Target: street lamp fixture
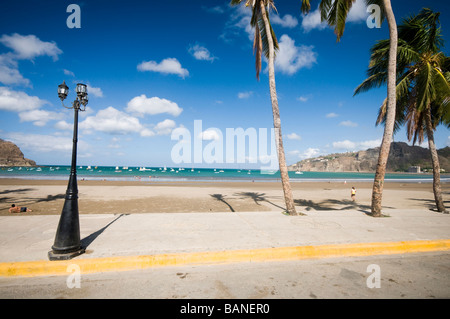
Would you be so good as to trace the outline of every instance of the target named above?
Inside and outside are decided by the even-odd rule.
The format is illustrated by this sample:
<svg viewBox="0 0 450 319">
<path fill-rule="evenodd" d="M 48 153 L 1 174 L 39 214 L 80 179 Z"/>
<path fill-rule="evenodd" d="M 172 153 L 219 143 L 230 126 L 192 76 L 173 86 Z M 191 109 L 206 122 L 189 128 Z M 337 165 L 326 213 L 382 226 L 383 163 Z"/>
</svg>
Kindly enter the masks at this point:
<svg viewBox="0 0 450 319">
<path fill-rule="evenodd" d="M 87 85 L 78 82 L 76 89 L 77 97 L 70 107 L 65 106 L 63 102 L 68 97 L 69 89 L 64 82 L 58 86 L 58 95 L 61 100 L 63 107 L 70 109 L 74 109 L 74 121 L 73 142 L 71 170 L 67 187 L 63 209 L 60 218 L 52 250 L 48 254 L 49 260 L 66 260 L 71 259 L 85 252 L 85 248 L 81 246 L 78 203 L 78 193 L 76 167 L 77 147 L 78 125 L 78 111 L 85 111 L 88 100 Z"/>
</svg>

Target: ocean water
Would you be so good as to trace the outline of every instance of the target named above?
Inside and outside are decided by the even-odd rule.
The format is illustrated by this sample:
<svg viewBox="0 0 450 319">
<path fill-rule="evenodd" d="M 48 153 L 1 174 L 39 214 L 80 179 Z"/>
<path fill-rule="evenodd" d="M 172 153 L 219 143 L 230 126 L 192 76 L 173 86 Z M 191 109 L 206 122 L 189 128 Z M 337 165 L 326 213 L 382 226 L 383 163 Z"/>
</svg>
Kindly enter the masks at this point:
<svg viewBox="0 0 450 319">
<path fill-rule="evenodd" d="M 131 181 L 150 181 L 154 182 L 161 181 L 252 181 L 257 182 L 280 181 L 280 175 L 278 171 L 267 172 L 259 170 L 239 169 L 186 168 L 172 167 L 132 167 L 92 166 L 77 166 L 77 179 L 94 180 Z M 0 178 L 50 179 L 55 180 L 67 180 L 70 173 L 70 166 L 41 166 L 39 167 L 2 167 L 0 170 Z M 291 171 L 289 175 L 291 182 L 326 181 L 336 182 L 343 181 L 373 181 L 374 173 L 330 172 L 302 172 L 301 174 Z M 388 173 L 384 176 L 386 181 L 417 182 L 432 182 L 432 174 L 398 173 Z M 446 182 L 450 182 L 450 174 L 441 174 L 441 181 Z"/>
</svg>

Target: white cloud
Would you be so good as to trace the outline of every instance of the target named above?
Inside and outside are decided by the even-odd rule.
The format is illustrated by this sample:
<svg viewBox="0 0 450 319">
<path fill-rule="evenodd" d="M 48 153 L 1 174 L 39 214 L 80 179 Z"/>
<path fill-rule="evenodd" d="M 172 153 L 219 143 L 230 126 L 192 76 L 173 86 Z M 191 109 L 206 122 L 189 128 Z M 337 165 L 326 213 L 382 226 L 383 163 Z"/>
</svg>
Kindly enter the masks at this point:
<svg viewBox="0 0 450 319">
<path fill-rule="evenodd" d="M 12 90 L 6 87 L 0 87 L 0 110 L 6 111 L 21 112 L 36 110 L 40 108 L 43 104 L 48 104 L 48 101 L 42 100 L 36 96 L 30 96 L 23 92 L 17 91 Z"/>
<path fill-rule="evenodd" d="M 305 96 L 301 96 L 296 99 L 299 101 L 304 102 L 308 101 L 309 98 Z"/>
<path fill-rule="evenodd" d="M 378 147 L 381 145 L 381 140 L 379 139 L 375 139 L 377 140 L 371 140 L 360 142 L 358 145 L 363 149 L 373 148 Z"/>
<path fill-rule="evenodd" d="M 304 15 L 302 21 L 301 25 L 304 31 L 307 32 L 311 31 L 313 29 L 317 29 L 321 30 L 326 28 L 327 27 L 327 23 L 325 22 L 321 22 L 320 11 L 318 7 L 316 10 L 311 12 L 306 15 Z"/>
<path fill-rule="evenodd" d="M 339 115 L 333 112 L 326 114 L 326 118 L 334 118 L 339 116 Z"/>
<path fill-rule="evenodd" d="M 20 147 L 22 151 L 45 152 L 51 152 L 60 151 L 71 152 L 73 143 L 72 137 L 68 137 L 48 135 L 34 134 L 27 134 L 20 132 L 16 133 L 8 133 L 7 138 Z M 82 141 L 78 141 L 79 148 L 83 150 L 87 148 L 86 142 Z"/>
<path fill-rule="evenodd" d="M 299 136 L 299 135 L 295 133 L 290 133 L 292 134 L 287 134 L 287 138 L 291 140 L 301 140 L 301 136 Z"/>
<path fill-rule="evenodd" d="M 278 15 L 276 14 L 270 17 L 270 19 L 271 23 L 280 25 L 283 27 L 289 28 L 293 28 L 297 26 L 298 24 L 298 20 L 294 17 L 291 15 L 287 14 L 282 18 Z"/>
<path fill-rule="evenodd" d="M 332 144 L 333 148 L 338 149 L 352 150 L 356 149 L 356 145 L 358 145 L 354 142 L 352 142 L 348 140 L 344 140 L 344 141 L 333 142 Z"/>
<path fill-rule="evenodd" d="M 317 9 L 304 16 L 303 17 L 301 25 L 304 31 L 308 32 L 315 29 L 321 30 L 327 27 L 327 22 L 321 22 L 320 11 L 318 7 Z M 363 0 L 356 0 L 353 4 L 349 12 L 347 17 L 346 22 L 358 22 L 365 21 L 369 15 L 366 11 L 366 6 Z"/>
<path fill-rule="evenodd" d="M 75 75 L 72 71 L 65 69 L 63 69 L 64 74 L 70 76 L 75 77 Z"/>
<path fill-rule="evenodd" d="M 347 21 L 350 22 L 358 22 L 365 21 L 369 15 L 367 11 L 367 7 L 364 0 L 356 0 L 353 4 L 351 8 L 347 17 Z"/>
<path fill-rule="evenodd" d="M 0 43 L 13 50 L 15 55 L 18 59 L 32 59 L 38 56 L 48 56 L 52 57 L 55 62 L 58 58 L 58 55 L 63 53 L 57 46 L 55 42 L 46 42 L 42 41 L 34 35 L 29 35 L 25 36 L 15 33 L 12 35 L 3 35 L 0 39 Z"/>
<path fill-rule="evenodd" d="M 311 67 L 317 60 L 317 53 L 313 51 L 313 46 L 306 46 L 302 45 L 297 47 L 294 40 L 289 37 L 289 36 L 285 34 L 281 36 L 279 43 L 279 50 L 276 56 L 275 63 L 276 70 L 278 70 L 286 74 L 291 75 L 295 73 L 302 68 L 306 67 L 307 68 Z"/>
<path fill-rule="evenodd" d="M 178 106 L 177 103 L 170 101 L 166 99 L 162 99 L 158 97 L 154 97 L 148 98 L 144 93 L 142 95 L 135 97 L 128 102 L 126 110 L 127 112 L 136 113 L 141 116 L 147 114 L 154 115 L 163 113 L 167 113 L 172 115 L 176 117 L 184 110 Z"/>
<path fill-rule="evenodd" d="M 340 126 L 351 127 L 357 127 L 358 125 L 358 124 L 349 120 L 345 121 L 343 121 L 339 123 Z"/>
<path fill-rule="evenodd" d="M 54 126 L 56 129 L 63 130 L 69 130 L 67 131 L 73 130 L 73 124 L 69 124 L 69 123 L 63 120 L 56 122 Z"/>
<path fill-rule="evenodd" d="M 250 97 L 253 93 L 252 91 L 248 91 L 246 92 L 239 92 L 238 94 L 238 98 L 241 99 L 245 99 Z"/>
<path fill-rule="evenodd" d="M 250 41 L 253 41 L 254 35 L 254 31 L 250 24 L 252 12 L 249 8 L 242 5 L 232 8 L 234 9 L 231 14 L 229 19 L 226 23 L 224 31 L 220 36 L 225 42 L 230 42 L 233 37 L 240 35 L 242 30 L 244 30 L 248 37 Z"/>
<path fill-rule="evenodd" d="M 138 65 L 137 68 L 140 71 L 148 71 L 157 72 L 165 74 L 174 74 L 184 78 L 190 74 L 187 69 L 182 68 L 181 63 L 175 58 L 166 58 L 159 63 L 152 61 L 145 61 Z"/>
<path fill-rule="evenodd" d="M 340 141 L 331 143 L 334 149 L 352 151 L 365 150 L 371 148 L 379 147 L 381 143 L 381 140 L 377 139 L 375 140 L 370 140 L 359 142 L 355 142 L 348 140 Z"/>
<path fill-rule="evenodd" d="M 320 150 L 316 148 L 308 148 L 305 152 L 299 155 L 300 158 L 303 159 L 312 158 L 318 156 L 320 152 Z"/>
<path fill-rule="evenodd" d="M 289 151 L 288 153 L 289 155 L 297 157 L 297 158 L 302 160 L 310 158 L 316 157 L 320 154 L 320 150 L 317 148 L 308 148 L 306 151 L 302 152 L 298 150 Z"/>
<path fill-rule="evenodd" d="M 192 46 L 191 46 L 188 51 L 195 59 L 200 60 L 204 60 L 213 62 L 217 57 L 212 56 L 209 50 L 205 47 L 198 45 L 200 44 L 196 44 Z"/>
<path fill-rule="evenodd" d="M 223 8 L 219 6 L 215 6 L 210 8 L 203 6 L 202 5 L 202 9 L 210 13 L 212 13 L 221 14 L 225 12 Z"/>
<path fill-rule="evenodd" d="M 28 111 L 19 113 L 19 117 L 21 122 L 34 122 L 33 124 L 37 126 L 45 126 L 48 121 L 53 120 L 60 120 L 65 116 L 63 115 L 65 114 L 48 111 L 42 110 L 30 110 L 32 111 Z"/>
<path fill-rule="evenodd" d="M 96 131 L 103 132 L 108 134 L 117 135 L 122 135 L 134 133 L 141 133 L 145 129 L 138 119 L 116 109 L 112 107 L 108 107 L 108 108 L 98 111 L 95 116 L 88 116 L 84 121 L 79 124 L 80 129 L 91 131 Z"/>
<path fill-rule="evenodd" d="M 63 53 L 54 42 L 45 42 L 33 35 L 23 36 L 15 33 L 12 35 L 2 35 L 0 38 L 0 43 L 12 50 L 13 51 L 0 55 L 0 82 L 6 85 L 18 85 L 31 86 L 30 81 L 22 76 L 18 69 L 18 65 L 17 60 L 26 59 L 32 60 L 38 56 L 51 56 L 55 62 L 58 58 L 58 55 Z"/>
<path fill-rule="evenodd" d="M 103 97 L 103 93 L 101 89 L 102 88 L 93 87 L 89 84 L 87 84 L 87 88 L 89 96 L 90 95 L 92 95 L 96 97 Z"/>
<path fill-rule="evenodd" d="M 156 134 L 152 131 L 148 129 L 144 128 L 145 129 L 141 130 L 140 135 L 143 137 L 151 137 L 155 135 Z"/>
<path fill-rule="evenodd" d="M 2 54 L 0 57 L 0 82 L 6 85 L 21 85 L 30 86 L 30 81 L 22 76 L 18 70 L 18 66 L 17 62 L 13 59 L 11 54 Z"/>
<path fill-rule="evenodd" d="M 168 119 L 158 123 L 157 124 L 154 128 L 154 129 L 158 135 L 169 135 L 176 126 L 176 125 L 175 121 Z"/>
<path fill-rule="evenodd" d="M 203 140 L 220 140 L 220 137 L 216 130 L 211 129 L 207 129 L 199 134 L 198 138 L 202 139 Z"/>
</svg>

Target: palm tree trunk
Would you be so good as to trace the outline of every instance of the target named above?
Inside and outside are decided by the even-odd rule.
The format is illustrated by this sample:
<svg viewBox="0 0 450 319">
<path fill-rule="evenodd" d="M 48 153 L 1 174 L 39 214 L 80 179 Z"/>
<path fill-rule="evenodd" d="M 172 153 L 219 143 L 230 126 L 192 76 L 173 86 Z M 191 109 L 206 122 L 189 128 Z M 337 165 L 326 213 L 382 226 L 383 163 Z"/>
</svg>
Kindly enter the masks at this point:
<svg viewBox="0 0 450 319">
<path fill-rule="evenodd" d="M 385 10 L 389 28 L 390 42 L 388 69 L 387 94 L 387 112 L 384 132 L 379 154 L 374 181 L 372 195 L 372 204 L 371 208 L 372 216 L 377 217 L 381 216 L 381 209 L 382 195 L 387 162 L 394 130 L 396 102 L 396 72 L 397 50 L 398 38 L 397 31 L 397 27 L 390 0 L 383 0 Z"/>
<path fill-rule="evenodd" d="M 269 48 L 269 57 L 268 61 L 269 79 L 270 92 L 273 114 L 274 125 L 278 155 L 279 166 L 281 177 L 283 191 L 286 205 L 286 209 L 289 215 L 298 215 L 295 208 L 292 192 L 289 180 L 288 171 L 286 164 L 285 155 L 282 138 L 281 125 L 275 81 L 274 62 L 275 57 L 273 40 L 270 33 L 270 27 L 265 8 L 264 1 L 260 1 L 261 9 L 261 13 L 265 26 Z"/>
<path fill-rule="evenodd" d="M 440 167 L 438 155 L 434 140 L 434 136 L 432 123 L 431 118 L 431 110 L 429 107 L 425 115 L 426 119 L 426 126 L 429 148 L 431 155 L 432 164 L 433 170 L 433 189 L 435 201 L 438 212 L 446 212 L 445 207 L 443 203 L 441 191 L 440 176 Z"/>
</svg>

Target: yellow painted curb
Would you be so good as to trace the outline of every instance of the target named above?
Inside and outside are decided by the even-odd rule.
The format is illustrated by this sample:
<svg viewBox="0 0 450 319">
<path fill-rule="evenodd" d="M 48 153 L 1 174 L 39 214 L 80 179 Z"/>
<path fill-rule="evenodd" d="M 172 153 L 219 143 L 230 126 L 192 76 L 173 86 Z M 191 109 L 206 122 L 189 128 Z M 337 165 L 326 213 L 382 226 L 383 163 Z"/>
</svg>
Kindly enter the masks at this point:
<svg viewBox="0 0 450 319">
<path fill-rule="evenodd" d="M 420 252 L 445 251 L 450 250 L 450 239 L 444 240 L 428 240 L 388 242 L 307 246 L 285 247 L 244 250 L 167 254 L 98 258 L 86 259 L 76 259 L 65 261 L 36 261 L 0 263 L 0 277 L 24 276 L 28 277 L 37 276 L 68 275 L 74 271 L 69 266 L 74 265 L 78 266 L 81 274 L 114 271 L 125 271 L 150 268 L 152 267 L 213 264 L 243 262 L 252 262 L 294 260 L 317 258 L 343 257 L 398 254 Z"/>
</svg>

